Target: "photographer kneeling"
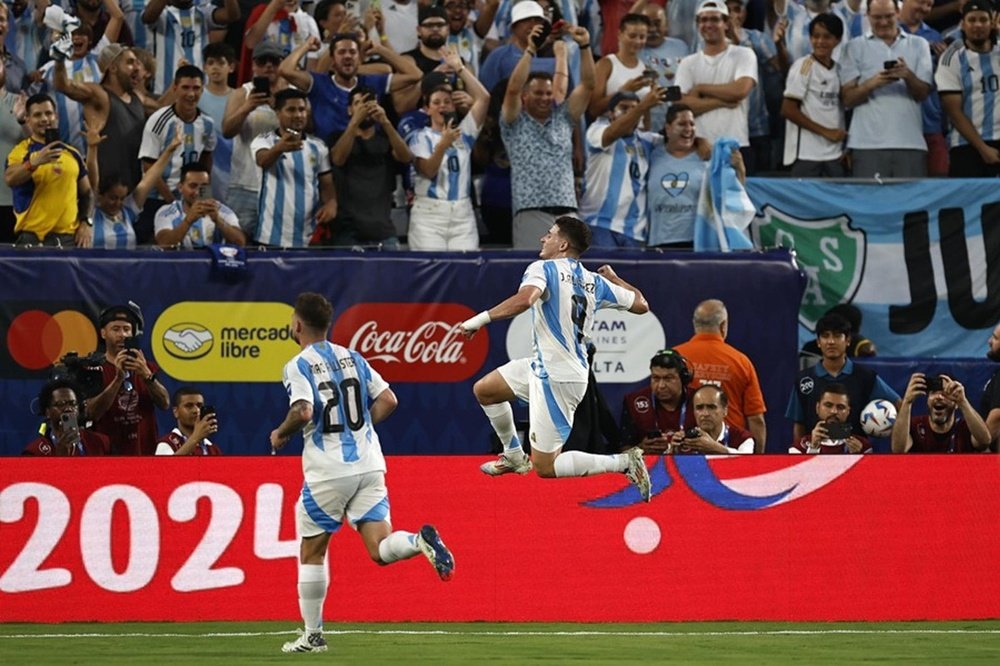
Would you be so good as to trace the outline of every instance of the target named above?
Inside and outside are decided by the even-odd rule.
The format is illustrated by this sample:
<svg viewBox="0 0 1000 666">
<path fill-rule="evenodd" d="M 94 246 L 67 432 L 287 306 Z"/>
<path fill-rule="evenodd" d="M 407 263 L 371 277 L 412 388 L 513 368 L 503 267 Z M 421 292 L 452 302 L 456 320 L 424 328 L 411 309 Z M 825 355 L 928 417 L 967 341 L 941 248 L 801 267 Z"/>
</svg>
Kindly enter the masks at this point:
<svg viewBox="0 0 1000 666">
<path fill-rule="evenodd" d="M 668 452 L 673 453 L 732 454 L 752 454 L 754 450 L 754 439 L 748 431 L 729 425 L 725 421 L 728 411 L 728 399 L 723 389 L 714 385 L 703 385 L 692 394 L 691 401 L 698 427 L 678 431 L 673 434 Z"/>
<path fill-rule="evenodd" d="M 206 406 L 201 391 L 193 386 L 183 386 L 175 391 L 172 399 L 173 413 L 178 425 L 170 432 L 161 437 L 157 444 L 156 455 L 221 455 L 221 449 L 207 438 L 218 431 L 218 423 L 214 407 Z"/>
</svg>

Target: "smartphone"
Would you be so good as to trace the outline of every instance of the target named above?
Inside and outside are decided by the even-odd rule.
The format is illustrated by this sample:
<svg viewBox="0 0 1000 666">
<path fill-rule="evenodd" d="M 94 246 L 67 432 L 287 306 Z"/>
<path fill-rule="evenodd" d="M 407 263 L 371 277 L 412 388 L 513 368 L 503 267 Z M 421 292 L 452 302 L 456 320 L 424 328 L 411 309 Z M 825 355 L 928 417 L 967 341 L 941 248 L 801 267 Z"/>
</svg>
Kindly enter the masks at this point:
<svg viewBox="0 0 1000 666">
<path fill-rule="evenodd" d="M 252 78 L 253 86 L 253 92 L 257 93 L 270 94 L 270 78 L 263 76 L 256 76 Z"/>
<path fill-rule="evenodd" d="M 79 430 L 77 414 L 74 412 L 65 412 L 60 415 L 61 426 L 63 431 L 72 431 L 78 434 Z"/>
<path fill-rule="evenodd" d="M 552 24 L 551 31 L 553 33 L 559 33 L 566 27 L 567 23 L 564 19 L 559 19 Z"/>
<path fill-rule="evenodd" d="M 131 355 L 136 356 L 138 351 L 140 347 L 140 343 L 138 337 L 133 336 L 125 338 L 124 345 L 124 349 L 130 353 Z"/>
<path fill-rule="evenodd" d="M 825 424 L 825 428 L 830 439 L 835 440 L 841 440 L 849 438 L 852 434 L 851 424 L 837 421 L 827 421 Z"/>
<path fill-rule="evenodd" d="M 533 43 L 536 49 L 540 49 L 552 31 L 552 26 L 547 22 L 542 23 L 542 30 L 537 35 L 533 36 Z"/>
<path fill-rule="evenodd" d="M 662 432 L 659 430 L 651 430 L 646 432 L 646 437 L 649 439 L 657 439 L 663 436 Z"/>
<path fill-rule="evenodd" d="M 943 381 L 941 376 L 929 376 L 925 378 L 926 390 L 928 394 L 932 392 L 941 391 L 943 390 Z"/>
<path fill-rule="evenodd" d="M 44 132 L 44 141 L 45 145 L 49 145 L 56 142 L 60 142 L 60 133 L 58 128 L 47 128 Z"/>
<path fill-rule="evenodd" d="M 286 133 L 291 136 L 297 138 L 301 136 L 299 131 L 292 129 L 285 129 Z"/>
<path fill-rule="evenodd" d="M 886 60 L 888 61 L 884 61 L 883 65 L 885 70 L 890 70 L 894 68 L 895 68 L 898 63 L 898 61 L 894 60 Z"/>
<path fill-rule="evenodd" d="M 442 115 L 446 128 L 449 124 L 453 126 L 457 125 L 457 114 L 454 112 L 445 112 Z"/>
<path fill-rule="evenodd" d="M 207 416 L 216 414 L 216 407 L 209 405 L 202 405 L 200 412 L 200 418 L 203 419 Z"/>
<path fill-rule="evenodd" d="M 669 86 L 665 89 L 665 93 L 664 100 L 667 102 L 676 102 L 681 100 L 682 94 L 680 86 Z"/>
<path fill-rule="evenodd" d="M 685 439 L 691 439 L 700 438 L 701 434 L 700 428 L 695 427 L 685 429 L 684 435 Z"/>
</svg>

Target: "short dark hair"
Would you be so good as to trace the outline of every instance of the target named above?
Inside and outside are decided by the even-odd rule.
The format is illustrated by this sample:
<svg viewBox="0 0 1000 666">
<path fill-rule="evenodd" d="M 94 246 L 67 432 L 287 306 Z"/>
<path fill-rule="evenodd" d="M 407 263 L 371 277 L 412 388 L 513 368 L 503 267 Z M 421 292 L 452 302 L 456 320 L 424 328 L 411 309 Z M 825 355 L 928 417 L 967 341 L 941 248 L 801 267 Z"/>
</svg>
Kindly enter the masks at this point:
<svg viewBox="0 0 1000 666">
<path fill-rule="evenodd" d="M 305 92 L 292 88 L 286 88 L 274 94 L 274 110 L 281 110 L 291 99 L 301 99 L 305 100 L 309 98 Z"/>
<path fill-rule="evenodd" d="M 697 394 L 706 389 L 713 389 L 717 391 L 719 395 L 719 405 L 724 408 L 728 407 L 728 396 L 722 387 L 715 384 L 705 384 L 696 389 L 692 394 L 692 401 Z"/>
<path fill-rule="evenodd" d="M 673 369 L 677 372 L 683 386 L 685 387 L 692 381 L 692 374 L 686 359 L 678 352 L 671 348 L 657 351 L 650 360 L 650 368 Z"/>
<path fill-rule="evenodd" d="M 327 20 L 330 11 L 334 5 L 339 4 L 344 5 L 346 0 L 321 0 L 321 2 L 317 3 L 314 9 L 314 19 L 318 22 Z"/>
<path fill-rule="evenodd" d="M 56 105 L 52 97 L 44 93 L 36 93 L 28 98 L 25 104 L 25 110 L 28 115 L 31 111 L 31 107 L 39 104 L 48 103 L 52 105 L 55 110 Z"/>
<path fill-rule="evenodd" d="M 360 40 L 358 34 L 353 32 L 342 32 L 340 33 L 336 33 L 331 36 L 329 41 L 331 53 L 334 49 L 334 48 L 338 42 L 349 40 L 354 42 L 356 46 L 360 46 Z"/>
<path fill-rule="evenodd" d="M 192 385 L 184 385 L 175 390 L 172 395 L 171 402 L 171 407 L 177 407 L 180 405 L 182 397 L 189 395 L 199 395 L 204 396 L 204 393 L 198 388 Z"/>
<path fill-rule="evenodd" d="M 127 183 L 119 176 L 113 173 L 109 178 L 99 180 L 98 195 L 104 195 L 114 187 L 121 185 L 120 186 L 126 187 L 127 190 L 131 191 Z"/>
<path fill-rule="evenodd" d="M 583 254 L 590 247 L 592 235 L 589 226 L 585 223 L 577 218 L 565 215 L 556 219 L 554 223 L 558 228 L 560 233 L 579 254 Z"/>
<path fill-rule="evenodd" d="M 544 71 L 533 71 L 529 73 L 522 89 L 527 89 L 530 84 L 535 80 L 543 80 L 553 83 L 553 76 L 551 73 Z"/>
<path fill-rule="evenodd" d="M 687 111 L 693 112 L 692 108 L 686 104 L 678 103 L 674 103 L 668 107 L 665 117 L 665 125 L 673 122 L 680 113 Z"/>
<path fill-rule="evenodd" d="M 848 338 L 852 336 L 851 324 L 847 319 L 841 315 L 828 312 L 821 317 L 817 322 L 816 327 L 816 334 L 817 338 L 823 334 L 828 332 L 844 334 Z"/>
<path fill-rule="evenodd" d="M 839 40 L 843 39 L 844 27 L 842 20 L 838 17 L 832 14 L 826 13 L 818 15 L 809 22 L 809 33 L 811 36 L 816 25 L 822 25 L 828 32 Z"/>
<path fill-rule="evenodd" d="M 362 85 L 358 85 L 350 91 L 348 99 L 348 107 L 351 107 L 356 97 L 362 95 L 366 95 L 370 96 L 372 100 L 377 100 L 377 92 L 370 87 Z"/>
<path fill-rule="evenodd" d="M 315 331 L 327 331 L 332 323 L 333 307 L 329 300 L 319 293 L 311 292 L 302 292 L 296 299 L 294 307 L 294 313 L 307 327 Z"/>
<path fill-rule="evenodd" d="M 77 401 L 81 401 L 80 397 L 81 393 L 76 384 L 68 378 L 64 377 L 59 377 L 46 382 L 42 387 L 38 396 L 39 410 L 43 416 L 52 403 L 52 397 L 55 391 L 61 389 L 67 389 L 72 390 Z M 82 407 L 82 404 L 77 407 Z"/>
<path fill-rule="evenodd" d="M 199 161 L 195 161 L 182 165 L 180 173 L 180 181 L 184 182 L 188 173 L 204 172 L 209 174 L 209 178 L 211 181 L 211 170 L 207 168 Z"/>
<path fill-rule="evenodd" d="M 223 41 L 218 42 L 212 42 L 205 46 L 203 50 L 203 58 L 206 63 L 209 58 L 220 59 L 224 59 L 230 63 L 236 63 L 237 59 L 235 50 L 232 45 Z"/>
<path fill-rule="evenodd" d="M 175 84 L 180 78 L 195 78 L 203 82 L 205 78 L 203 70 L 196 66 L 191 64 L 186 64 L 177 68 L 176 72 L 175 72 L 173 80 Z"/>
<path fill-rule="evenodd" d="M 824 385 L 818 394 L 817 401 L 821 400 L 823 395 L 828 393 L 836 395 L 842 395 L 848 398 L 848 404 L 850 404 L 850 394 L 845 384 L 837 382 L 832 382 Z"/>
<path fill-rule="evenodd" d="M 644 14 L 634 13 L 627 13 L 619 20 L 619 31 L 624 30 L 627 25 L 634 24 L 641 24 L 650 27 L 651 23 L 650 19 Z"/>
</svg>

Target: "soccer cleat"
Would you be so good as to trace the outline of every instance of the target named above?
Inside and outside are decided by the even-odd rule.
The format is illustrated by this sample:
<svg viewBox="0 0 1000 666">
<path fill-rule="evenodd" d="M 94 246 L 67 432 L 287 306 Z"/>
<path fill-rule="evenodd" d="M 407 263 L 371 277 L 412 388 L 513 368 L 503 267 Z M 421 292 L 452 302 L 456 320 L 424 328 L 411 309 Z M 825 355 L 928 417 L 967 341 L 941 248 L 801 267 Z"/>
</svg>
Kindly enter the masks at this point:
<svg viewBox="0 0 1000 666">
<path fill-rule="evenodd" d="M 497 460 L 491 461 L 480 466 L 480 470 L 484 473 L 491 476 L 499 476 L 505 474 L 514 472 L 522 475 L 527 474 L 532 470 L 532 464 L 530 459 L 522 453 L 520 461 L 501 453 Z"/>
<path fill-rule="evenodd" d="M 449 581 L 453 574 L 455 566 L 454 557 L 442 541 L 435 527 L 425 524 L 420 530 L 416 538 L 416 545 L 432 564 L 442 581 Z"/>
<path fill-rule="evenodd" d="M 327 643 L 321 632 L 314 632 L 312 633 L 302 633 L 297 640 L 284 643 L 282 650 L 283 653 L 307 652 L 325 652 L 328 648 Z"/>
<path fill-rule="evenodd" d="M 639 447 L 634 447 L 625 452 L 628 459 L 628 465 L 625 473 L 629 481 L 637 487 L 643 500 L 648 503 L 651 498 L 651 484 L 649 474 L 644 461 L 643 450 Z"/>
</svg>

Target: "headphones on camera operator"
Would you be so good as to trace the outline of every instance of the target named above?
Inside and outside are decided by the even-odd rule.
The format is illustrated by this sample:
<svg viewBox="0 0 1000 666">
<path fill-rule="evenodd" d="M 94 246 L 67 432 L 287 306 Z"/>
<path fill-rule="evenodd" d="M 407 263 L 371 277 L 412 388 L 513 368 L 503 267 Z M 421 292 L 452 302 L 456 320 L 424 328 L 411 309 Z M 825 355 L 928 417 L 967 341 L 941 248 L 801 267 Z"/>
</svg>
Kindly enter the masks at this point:
<svg viewBox="0 0 1000 666">
<path fill-rule="evenodd" d="M 664 349 L 655 353 L 651 361 L 651 366 L 675 369 L 678 373 L 683 388 L 686 389 L 693 380 L 693 374 L 688 365 L 687 361 L 680 353 L 673 349 Z"/>
</svg>

